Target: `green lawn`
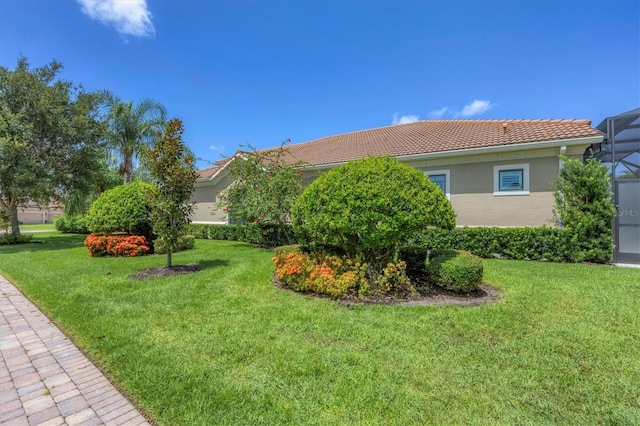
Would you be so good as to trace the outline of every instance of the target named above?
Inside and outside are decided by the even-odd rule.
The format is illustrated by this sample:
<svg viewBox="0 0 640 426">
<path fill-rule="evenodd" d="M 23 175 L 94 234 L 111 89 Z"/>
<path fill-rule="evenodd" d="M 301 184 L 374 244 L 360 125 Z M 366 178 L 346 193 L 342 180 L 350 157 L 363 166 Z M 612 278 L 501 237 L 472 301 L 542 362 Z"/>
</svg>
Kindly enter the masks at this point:
<svg viewBox="0 0 640 426">
<path fill-rule="evenodd" d="M 21 233 L 28 233 L 34 231 L 55 231 L 55 227 L 54 224 L 24 224 L 19 226 L 20 228 Z"/>
<path fill-rule="evenodd" d="M 499 303 L 477 307 L 342 306 L 327 299 L 318 299 L 281 290 L 271 285 L 271 252 L 242 243 L 197 240 L 195 250 L 174 255 L 175 264 L 199 263 L 205 269 L 193 275 L 137 282 L 126 277 L 135 271 L 165 264 L 162 255 L 137 258 L 90 258 L 82 244 L 83 237 L 50 233 L 36 236 L 45 243 L 0 247 L 0 272 L 19 287 L 49 315 L 145 410 L 164 425 L 356 424 L 640 424 L 640 270 L 605 266 L 549 264 L 537 262 L 486 260 L 486 281 L 503 289 L 504 299 Z"/>
</svg>

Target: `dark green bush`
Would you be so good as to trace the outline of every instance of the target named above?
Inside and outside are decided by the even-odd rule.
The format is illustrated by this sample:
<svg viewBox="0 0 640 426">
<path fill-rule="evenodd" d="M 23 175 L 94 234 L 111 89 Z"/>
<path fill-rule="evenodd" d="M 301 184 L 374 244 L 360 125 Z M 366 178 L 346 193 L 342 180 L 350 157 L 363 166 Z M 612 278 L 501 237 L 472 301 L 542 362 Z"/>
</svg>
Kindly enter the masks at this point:
<svg viewBox="0 0 640 426">
<path fill-rule="evenodd" d="M 85 217 L 86 224 L 90 232 L 99 234 L 122 233 L 145 236 L 148 242 L 153 240 L 151 218 L 152 205 L 151 200 L 156 187 L 144 182 L 136 181 L 131 183 L 118 186 L 103 193 L 93 203 Z"/>
<path fill-rule="evenodd" d="M 483 271 L 482 259 L 466 251 L 458 250 L 448 250 L 426 260 L 426 270 L 431 281 L 435 284 L 446 289 L 463 292 L 469 292 L 478 288 L 482 281 Z"/>
<path fill-rule="evenodd" d="M 54 221 L 54 225 L 57 231 L 64 233 L 84 234 L 88 234 L 90 233 L 86 224 L 85 216 L 81 215 L 63 215 L 55 218 Z"/>
<path fill-rule="evenodd" d="M 188 225 L 187 230 L 187 235 L 193 235 L 197 239 L 209 239 L 209 225 L 205 224 L 193 224 L 193 223 Z"/>
<path fill-rule="evenodd" d="M 329 246 L 339 248 L 354 259 L 361 252 L 366 262 L 380 272 L 394 256 L 399 245 L 404 245 L 413 235 L 429 226 L 451 229 L 455 226 L 455 213 L 445 195 L 421 171 L 388 157 L 370 157 L 350 162 L 331 170 L 311 183 L 296 201 L 292 210 L 294 231 L 300 243 L 318 247 Z"/>
<path fill-rule="evenodd" d="M 288 244 L 288 236 L 291 235 L 291 225 L 286 225 L 286 230 L 284 233 L 280 225 L 272 224 L 253 223 L 246 225 L 219 225 L 191 224 L 188 231 L 197 238 L 202 239 L 225 240 L 241 241 L 265 247 L 276 247 Z"/>
<path fill-rule="evenodd" d="M 178 244 L 177 248 L 173 252 L 173 253 L 181 251 L 190 250 L 194 248 L 195 244 L 195 236 L 191 235 L 183 235 L 179 237 Z M 167 254 L 167 245 L 165 241 L 160 237 L 154 241 L 154 252 L 157 254 Z"/>
<path fill-rule="evenodd" d="M 571 260 L 578 262 L 583 261 L 599 263 L 608 263 L 613 257 L 613 220 L 616 212 L 612 199 L 609 172 L 608 168 L 593 157 L 583 163 L 575 159 L 564 157 L 564 165 L 559 174 L 558 178 L 554 183 L 554 195 L 556 202 L 555 213 L 558 224 L 562 227 L 572 251 Z"/>
<path fill-rule="evenodd" d="M 414 250 L 429 250 L 458 249 L 467 251 L 484 258 L 496 257 L 509 259 L 532 260 L 541 260 L 557 262 L 573 261 L 572 247 L 568 242 L 566 233 L 558 229 L 544 226 L 533 228 L 486 228 L 482 227 L 474 228 L 458 228 L 451 230 L 443 230 L 435 228 L 430 228 L 416 235 L 401 251 Z"/>
</svg>

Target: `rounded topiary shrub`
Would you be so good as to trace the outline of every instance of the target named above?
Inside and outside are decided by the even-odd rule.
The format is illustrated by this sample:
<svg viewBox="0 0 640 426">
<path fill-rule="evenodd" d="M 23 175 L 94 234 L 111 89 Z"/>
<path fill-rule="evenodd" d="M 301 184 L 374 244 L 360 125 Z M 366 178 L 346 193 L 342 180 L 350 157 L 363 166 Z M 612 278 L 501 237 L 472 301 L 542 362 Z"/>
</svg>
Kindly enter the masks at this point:
<svg viewBox="0 0 640 426">
<path fill-rule="evenodd" d="M 123 233 L 145 236 L 148 241 L 152 241 L 151 211 L 152 207 L 151 202 L 155 187 L 145 182 L 138 181 L 118 186 L 102 193 L 99 198 L 94 201 L 85 217 L 85 223 L 90 232 L 98 234 Z"/>
<path fill-rule="evenodd" d="M 429 226 L 451 229 L 455 226 L 455 214 L 449 201 L 439 188 L 421 171 L 388 157 L 369 157 L 364 159 L 349 162 L 326 173 L 310 184 L 296 201 L 292 210 L 294 231 L 300 243 L 315 246 L 326 246 L 338 248 L 353 257 L 362 252 L 368 262 L 376 262 L 385 267 L 397 247 L 406 243 L 413 235 Z"/>
<path fill-rule="evenodd" d="M 431 257 L 426 261 L 426 270 L 431 281 L 435 284 L 446 289 L 455 291 L 468 292 L 475 290 L 481 284 L 483 275 L 483 264 L 481 258 L 466 251 L 458 250 L 447 250 L 437 253 L 432 253 Z"/>
</svg>

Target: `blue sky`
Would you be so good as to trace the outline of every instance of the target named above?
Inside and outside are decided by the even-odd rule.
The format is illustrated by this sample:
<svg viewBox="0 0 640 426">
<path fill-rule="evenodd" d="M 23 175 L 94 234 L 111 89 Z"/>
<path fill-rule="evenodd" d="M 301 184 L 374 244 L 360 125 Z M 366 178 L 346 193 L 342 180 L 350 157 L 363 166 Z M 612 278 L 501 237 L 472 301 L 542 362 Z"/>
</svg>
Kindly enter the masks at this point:
<svg viewBox="0 0 640 426">
<path fill-rule="evenodd" d="M 109 89 L 124 100 L 136 102 L 148 96 L 166 105 L 170 116 L 184 120 L 185 140 L 199 157 L 213 161 L 234 152 L 239 146 L 249 144 L 259 148 L 276 146 L 288 138 L 297 143 L 331 135 L 422 119 L 585 118 L 597 125 L 603 118 L 640 106 L 640 0 L 401 1 L 361 0 L 0 0 L 0 65 L 12 69 L 21 53 L 36 67 L 56 59 L 64 64 L 63 77 L 92 90 Z"/>
</svg>

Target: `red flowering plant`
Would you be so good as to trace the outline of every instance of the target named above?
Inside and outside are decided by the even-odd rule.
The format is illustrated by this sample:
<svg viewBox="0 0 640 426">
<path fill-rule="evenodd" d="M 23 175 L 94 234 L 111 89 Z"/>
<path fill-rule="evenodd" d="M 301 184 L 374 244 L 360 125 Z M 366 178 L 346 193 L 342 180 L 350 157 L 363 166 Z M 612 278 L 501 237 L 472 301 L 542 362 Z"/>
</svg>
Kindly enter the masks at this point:
<svg viewBox="0 0 640 426">
<path fill-rule="evenodd" d="M 87 248 L 89 253 L 92 257 L 109 256 L 117 256 L 132 257 L 144 255 L 150 252 L 150 248 L 144 236 L 130 235 L 101 235 L 91 234 L 85 239 L 84 244 Z"/>
</svg>

